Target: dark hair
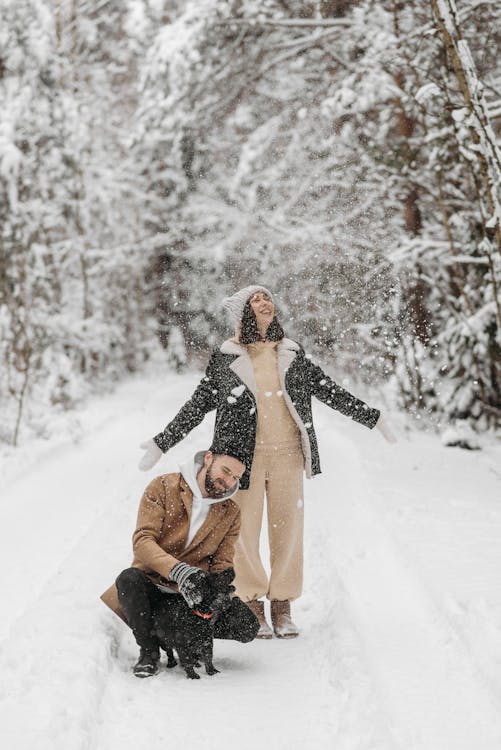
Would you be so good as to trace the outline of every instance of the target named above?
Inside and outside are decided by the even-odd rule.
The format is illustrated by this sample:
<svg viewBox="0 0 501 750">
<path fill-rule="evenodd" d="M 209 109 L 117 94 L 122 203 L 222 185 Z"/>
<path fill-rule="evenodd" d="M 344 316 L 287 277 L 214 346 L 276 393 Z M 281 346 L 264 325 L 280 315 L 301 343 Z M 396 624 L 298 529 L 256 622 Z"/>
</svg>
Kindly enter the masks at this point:
<svg viewBox="0 0 501 750">
<path fill-rule="evenodd" d="M 255 315 L 249 299 L 244 307 L 240 327 L 239 342 L 243 344 L 249 344 L 263 339 L 258 328 Z M 275 314 L 266 332 L 265 340 L 274 341 L 281 341 L 285 335 L 283 330 Z"/>
<path fill-rule="evenodd" d="M 215 437 L 211 445 L 207 450 L 213 454 L 213 457 L 220 456 L 229 456 L 239 461 L 247 467 L 248 457 L 244 452 L 240 446 L 236 446 L 233 444 L 228 443 L 223 439 Z"/>
</svg>

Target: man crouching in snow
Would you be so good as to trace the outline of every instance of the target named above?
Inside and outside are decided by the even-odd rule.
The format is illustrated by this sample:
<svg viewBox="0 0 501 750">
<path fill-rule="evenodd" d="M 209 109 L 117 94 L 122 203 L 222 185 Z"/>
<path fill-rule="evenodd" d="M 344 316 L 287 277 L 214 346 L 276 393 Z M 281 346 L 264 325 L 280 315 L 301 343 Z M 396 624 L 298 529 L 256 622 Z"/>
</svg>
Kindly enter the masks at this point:
<svg viewBox="0 0 501 750">
<path fill-rule="evenodd" d="M 157 673 L 160 654 L 158 640 L 154 634 L 152 610 L 163 597 L 180 592 L 189 606 L 194 607 L 201 602 L 204 579 L 208 573 L 218 573 L 232 566 L 235 544 L 240 531 L 240 508 L 230 499 L 239 489 L 240 479 L 246 469 L 237 452 L 228 448 L 228 453 L 220 455 L 208 451 L 196 453 L 195 457 L 180 467 L 180 473 L 169 473 L 156 478 L 147 486 L 140 503 L 136 528 L 133 537 L 134 558 L 131 567 L 123 571 L 112 585 L 100 598 L 131 627 L 140 649 L 140 657 L 134 668 L 134 673 L 141 678 Z M 214 637 L 248 642 L 253 640 L 260 626 L 252 610 L 237 597 L 233 597 L 231 605 L 214 624 Z"/>
</svg>

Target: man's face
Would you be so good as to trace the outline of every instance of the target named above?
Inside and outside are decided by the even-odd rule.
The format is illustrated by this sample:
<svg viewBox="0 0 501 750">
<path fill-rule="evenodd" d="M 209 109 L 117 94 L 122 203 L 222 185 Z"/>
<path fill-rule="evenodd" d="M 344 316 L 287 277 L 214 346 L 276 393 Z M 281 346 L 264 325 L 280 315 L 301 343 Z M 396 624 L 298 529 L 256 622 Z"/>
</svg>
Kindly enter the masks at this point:
<svg viewBox="0 0 501 750">
<path fill-rule="evenodd" d="M 245 470 L 245 465 L 241 462 L 231 456 L 221 455 L 206 454 L 207 468 L 205 479 L 205 488 L 209 497 L 215 498 L 219 498 L 225 495 L 229 490 L 233 488 L 237 481 L 240 480 Z"/>
</svg>

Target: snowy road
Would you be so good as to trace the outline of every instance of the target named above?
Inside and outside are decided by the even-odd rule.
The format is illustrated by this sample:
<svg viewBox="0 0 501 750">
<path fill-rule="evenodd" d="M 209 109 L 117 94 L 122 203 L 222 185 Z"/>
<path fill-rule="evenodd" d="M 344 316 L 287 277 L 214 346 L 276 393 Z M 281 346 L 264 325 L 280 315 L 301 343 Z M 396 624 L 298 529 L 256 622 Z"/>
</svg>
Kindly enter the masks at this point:
<svg viewBox="0 0 501 750">
<path fill-rule="evenodd" d="M 175 470 L 181 457 L 208 443 L 210 419 L 165 457 L 159 471 L 144 475 L 137 471 L 138 443 L 165 424 L 197 381 L 197 376 L 132 380 L 107 399 L 95 400 L 83 416 L 79 442 L 53 442 L 21 463 L 18 457 L 7 458 L 0 507 L 3 536 L 0 558 L 2 581 L 0 720 L 4 747 L 14 750 L 128 750 L 169 744 L 210 750 L 261 745 L 287 750 L 499 750 L 501 743 L 501 477 L 499 448 L 473 453 L 441 447 L 435 438 L 421 434 L 402 435 L 396 447 L 320 405 L 316 413 L 324 474 L 306 484 L 306 592 L 293 611 L 304 633 L 295 642 L 215 643 L 215 662 L 222 674 L 189 682 L 180 669 L 163 671 L 154 679 L 139 681 L 130 672 L 137 650 L 129 631 L 96 598 L 130 560 L 130 540 L 141 490 L 155 473 Z"/>
</svg>

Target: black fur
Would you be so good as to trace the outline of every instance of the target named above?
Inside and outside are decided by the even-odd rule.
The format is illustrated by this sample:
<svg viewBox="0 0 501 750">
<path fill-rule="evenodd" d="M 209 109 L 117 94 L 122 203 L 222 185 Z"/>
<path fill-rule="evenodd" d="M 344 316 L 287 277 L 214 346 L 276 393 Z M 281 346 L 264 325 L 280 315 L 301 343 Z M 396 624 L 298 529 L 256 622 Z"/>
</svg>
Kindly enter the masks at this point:
<svg viewBox="0 0 501 750">
<path fill-rule="evenodd" d="M 235 576 L 234 568 L 229 568 L 218 574 L 208 573 L 204 582 L 205 588 L 203 602 L 194 610 L 190 609 L 182 596 L 177 594 L 167 595 L 155 606 L 153 613 L 154 633 L 167 654 L 167 667 L 174 667 L 177 663 L 173 653 L 175 649 L 188 678 L 195 679 L 201 678 L 193 668 L 203 662 L 207 674 L 213 675 L 219 672 L 212 663 L 213 653 L 214 625 L 222 613 L 231 607 L 232 600 L 231 596 L 235 589 L 231 584 Z M 196 612 L 211 615 L 210 619 L 201 618 Z"/>
</svg>

